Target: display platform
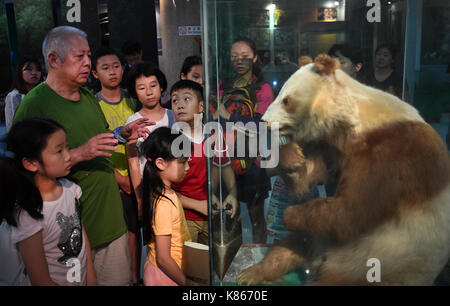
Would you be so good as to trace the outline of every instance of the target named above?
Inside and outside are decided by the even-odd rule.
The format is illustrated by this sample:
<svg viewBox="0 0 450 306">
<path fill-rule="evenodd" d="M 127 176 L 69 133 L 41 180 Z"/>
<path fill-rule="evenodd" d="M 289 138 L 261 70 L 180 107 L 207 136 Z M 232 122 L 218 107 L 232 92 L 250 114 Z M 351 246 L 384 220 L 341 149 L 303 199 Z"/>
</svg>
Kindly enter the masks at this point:
<svg viewBox="0 0 450 306">
<path fill-rule="evenodd" d="M 266 244 L 242 244 L 228 269 L 221 283 L 216 274 L 214 285 L 223 286 L 237 286 L 237 278 L 241 271 L 263 260 L 264 257 L 272 245 Z M 287 274 L 283 277 L 283 283 L 273 284 L 271 285 L 290 286 L 299 286 L 305 284 L 307 277 L 304 268 L 299 268 Z M 254 284 L 257 285 L 265 285 L 263 284 Z"/>
</svg>

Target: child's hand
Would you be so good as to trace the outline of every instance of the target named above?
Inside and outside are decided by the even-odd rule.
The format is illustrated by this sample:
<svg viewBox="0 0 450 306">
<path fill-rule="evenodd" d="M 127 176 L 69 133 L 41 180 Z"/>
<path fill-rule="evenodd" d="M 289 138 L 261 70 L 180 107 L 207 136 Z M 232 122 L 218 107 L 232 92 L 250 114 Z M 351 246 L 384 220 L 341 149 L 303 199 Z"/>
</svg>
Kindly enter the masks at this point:
<svg viewBox="0 0 450 306">
<path fill-rule="evenodd" d="M 219 200 L 214 194 L 212 197 L 212 215 L 217 215 L 220 211 L 219 207 L 220 208 L 228 214 L 231 215 L 231 218 L 234 218 L 239 207 L 239 206 L 238 202 L 236 198 L 233 194 L 229 194 L 225 199 L 221 205 Z"/>
<path fill-rule="evenodd" d="M 212 215 L 217 215 L 219 212 L 218 208 L 221 207 L 219 199 L 213 194 L 212 197 Z"/>
<path fill-rule="evenodd" d="M 229 120 L 231 115 L 228 112 L 225 108 L 225 107 L 221 102 L 219 105 L 219 109 L 213 115 L 213 120 L 217 120 L 219 116 L 227 120 Z"/>
<path fill-rule="evenodd" d="M 227 119 L 225 120 L 230 120 L 230 116 L 231 116 L 230 114 L 225 108 L 224 104 L 220 103 L 219 107 L 219 111 L 218 112 L 222 118 Z"/>
<path fill-rule="evenodd" d="M 146 127 L 148 126 L 155 125 L 155 122 L 151 122 L 146 118 L 141 118 L 139 119 L 134 121 L 128 124 L 121 129 L 119 133 L 121 137 L 122 137 L 128 140 L 132 140 L 137 139 L 141 137 L 146 138 L 150 133 L 150 132 Z"/>
<path fill-rule="evenodd" d="M 229 194 L 225 199 L 223 202 L 223 207 L 225 210 L 227 214 L 231 214 L 231 218 L 234 218 L 235 215 L 239 207 L 239 206 L 238 202 L 236 198 L 233 194 Z M 227 205 L 231 205 L 231 209 L 226 209 L 227 207 Z"/>
<path fill-rule="evenodd" d="M 218 120 L 219 116 L 219 112 L 217 110 L 216 112 L 212 114 L 212 117 L 214 121 Z"/>
</svg>

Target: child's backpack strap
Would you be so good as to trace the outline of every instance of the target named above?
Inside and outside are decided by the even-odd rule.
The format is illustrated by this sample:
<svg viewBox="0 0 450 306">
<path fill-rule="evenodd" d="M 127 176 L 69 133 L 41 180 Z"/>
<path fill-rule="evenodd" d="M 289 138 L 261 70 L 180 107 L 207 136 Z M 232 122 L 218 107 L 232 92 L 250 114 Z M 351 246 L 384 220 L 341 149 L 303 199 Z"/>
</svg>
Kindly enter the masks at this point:
<svg viewBox="0 0 450 306">
<path fill-rule="evenodd" d="M 173 114 L 173 111 L 169 109 L 167 109 L 168 121 L 169 121 L 168 126 L 170 128 L 172 128 L 173 124 L 176 122 L 175 118 Z"/>
</svg>

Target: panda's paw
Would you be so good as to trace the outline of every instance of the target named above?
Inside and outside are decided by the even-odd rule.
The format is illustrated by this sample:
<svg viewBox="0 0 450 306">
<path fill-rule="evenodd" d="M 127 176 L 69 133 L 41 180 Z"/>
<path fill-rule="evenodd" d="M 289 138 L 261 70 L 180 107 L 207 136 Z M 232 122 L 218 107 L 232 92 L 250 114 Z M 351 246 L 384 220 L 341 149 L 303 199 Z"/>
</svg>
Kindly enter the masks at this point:
<svg viewBox="0 0 450 306">
<path fill-rule="evenodd" d="M 248 285 L 248 286 L 264 284 L 270 284 L 277 283 L 282 281 L 282 279 L 280 278 L 269 279 L 265 277 L 265 273 L 264 273 L 262 264 L 256 264 L 242 271 L 239 275 L 237 279 L 237 284 L 240 285 Z"/>
</svg>

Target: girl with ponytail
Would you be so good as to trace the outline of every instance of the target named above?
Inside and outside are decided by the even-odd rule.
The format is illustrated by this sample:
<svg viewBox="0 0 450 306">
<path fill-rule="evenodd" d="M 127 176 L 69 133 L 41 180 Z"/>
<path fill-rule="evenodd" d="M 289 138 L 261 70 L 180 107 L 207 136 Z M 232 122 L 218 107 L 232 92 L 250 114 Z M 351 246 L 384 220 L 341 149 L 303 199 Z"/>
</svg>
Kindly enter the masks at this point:
<svg viewBox="0 0 450 306">
<path fill-rule="evenodd" d="M 188 162 L 189 158 L 176 154 L 184 149 L 174 145 L 175 140 L 182 144 L 190 144 L 189 140 L 182 134 L 165 127 L 161 127 L 153 131 L 143 144 L 141 151 L 147 160 L 144 168 L 143 181 L 143 204 L 142 208 L 143 224 L 143 234 L 144 242 L 148 247 L 148 257 L 144 269 L 144 285 L 149 286 L 174 286 L 186 284 L 186 278 L 181 269 L 183 245 L 185 241 L 191 241 L 181 202 L 171 185 L 182 181 L 189 168 Z"/>
<path fill-rule="evenodd" d="M 0 206 L 0 242 L 0 260 L 2 264 L 0 271 L 0 284 L 21 285 L 29 284 L 34 285 L 96 285 L 97 281 L 92 260 L 89 242 L 81 220 L 79 199 L 82 194 L 80 186 L 64 178 L 70 173 L 72 164 L 64 129 L 59 123 L 50 119 L 30 118 L 19 122 L 13 125 L 7 136 L 6 142 L 10 157 L 0 158 L 0 193 L 3 197 Z M 79 268 L 73 277 L 71 269 L 73 263 L 79 263 Z"/>
</svg>

